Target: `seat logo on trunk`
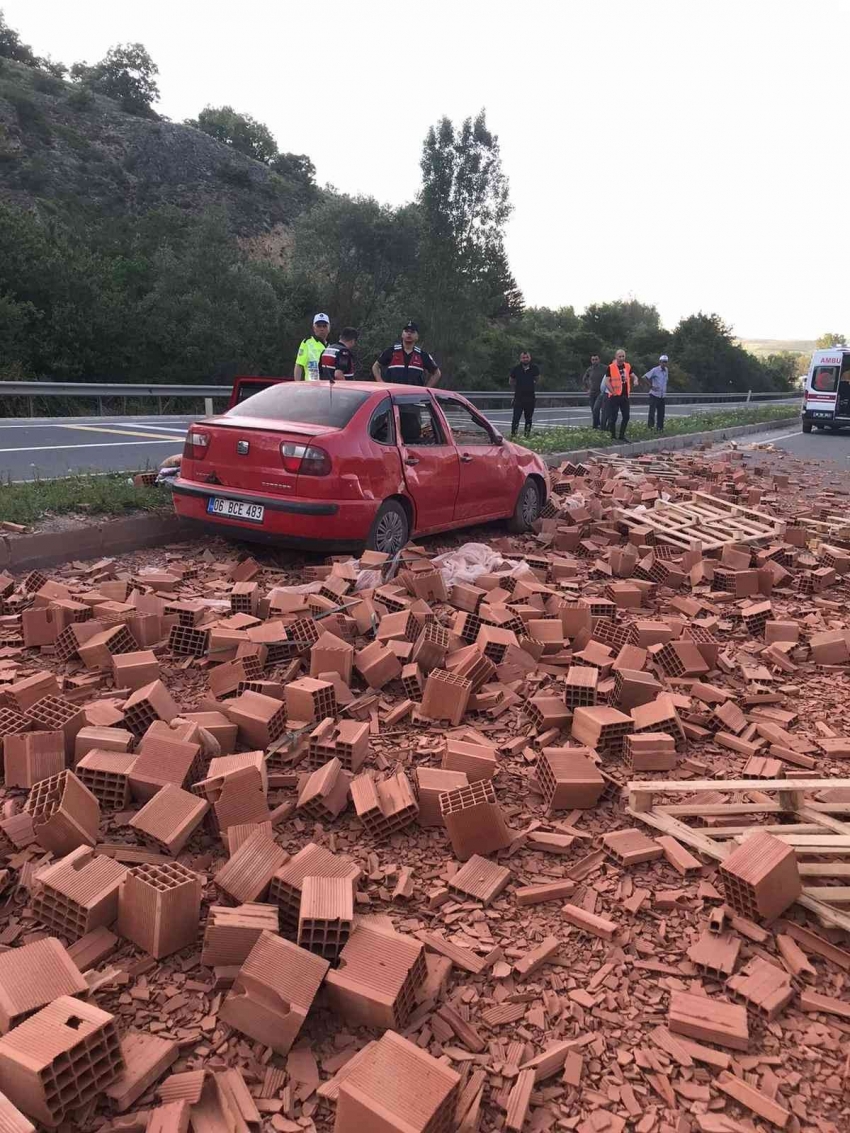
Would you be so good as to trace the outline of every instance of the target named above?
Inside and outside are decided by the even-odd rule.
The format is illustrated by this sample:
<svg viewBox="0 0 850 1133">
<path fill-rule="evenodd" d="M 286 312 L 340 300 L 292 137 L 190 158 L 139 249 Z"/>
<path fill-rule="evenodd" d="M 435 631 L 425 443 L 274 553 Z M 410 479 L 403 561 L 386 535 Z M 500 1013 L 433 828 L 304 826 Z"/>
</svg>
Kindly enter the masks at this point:
<svg viewBox="0 0 850 1133">
<path fill-rule="evenodd" d="M 242 455 L 246 455 L 249 453 L 250 445 L 248 441 L 244 440 L 238 440 L 236 448 L 237 454 Z"/>
</svg>

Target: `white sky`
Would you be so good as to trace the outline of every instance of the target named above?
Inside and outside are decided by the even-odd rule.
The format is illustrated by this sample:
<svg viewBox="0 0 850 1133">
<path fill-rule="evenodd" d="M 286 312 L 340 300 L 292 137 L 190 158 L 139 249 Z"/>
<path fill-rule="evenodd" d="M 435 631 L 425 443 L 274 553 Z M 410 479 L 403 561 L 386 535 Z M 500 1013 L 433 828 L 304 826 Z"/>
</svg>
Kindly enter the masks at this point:
<svg viewBox="0 0 850 1133">
<path fill-rule="evenodd" d="M 847 207 L 850 159 L 847 117 L 850 82 L 850 0 L 428 0 L 348 0 L 242 0 L 237 4 L 220 0 L 0 0 L 8 21 L 35 50 L 66 62 L 98 60 L 114 42 L 142 41 L 160 67 L 161 112 L 178 121 L 207 105 L 230 104 L 268 124 L 283 150 L 310 154 L 320 182 L 396 204 L 412 198 L 418 188 L 420 145 L 426 129 L 445 113 L 457 121 L 485 106 L 490 127 L 498 134 L 515 210 L 507 235 L 511 264 L 529 303 L 555 307 L 632 296 L 657 305 L 667 326 L 698 310 L 719 312 L 742 337 L 809 338 L 831 329 L 850 333 L 850 230 Z"/>
</svg>

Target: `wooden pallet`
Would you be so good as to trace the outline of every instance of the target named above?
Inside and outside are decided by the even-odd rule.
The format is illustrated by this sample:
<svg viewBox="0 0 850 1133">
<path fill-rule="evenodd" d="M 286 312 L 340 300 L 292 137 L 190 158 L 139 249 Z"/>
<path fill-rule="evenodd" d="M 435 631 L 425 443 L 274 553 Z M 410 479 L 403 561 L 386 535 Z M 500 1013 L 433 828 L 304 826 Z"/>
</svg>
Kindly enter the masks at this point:
<svg viewBox="0 0 850 1133">
<path fill-rule="evenodd" d="M 727 502 L 701 492 L 695 492 L 689 501 L 656 501 L 652 509 L 621 509 L 615 513 L 616 519 L 630 528 L 648 527 L 653 530 L 657 538 L 683 550 L 691 550 L 699 543 L 703 551 L 719 549 L 729 544 L 780 540 L 784 530 L 783 522 L 756 510 Z"/>
<path fill-rule="evenodd" d="M 850 813 L 850 802 L 825 804 L 815 802 L 805 796 L 818 791 L 836 788 L 850 788 L 850 779 L 791 779 L 776 780 L 631 781 L 627 784 L 628 798 L 627 812 L 636 819 L 676 839 L 716 861 L 723 861 L 739 843 L 756 832 L 767 831 L 793 847 L 797 856 L 846 857 L 850 852 L 850 823 L 832 816 Z M 850 887 L 837 887 L 834 897 L 827 886 L 804 886 L 799 903 L 817 916 L 822 923 L 850 932 L 850 915 L 836 906 L 850 902 Z M 696 829 L 682 820 L 686 817 L 783 814 L 788 823 Z M 661 804 L 656 797 L 707 793 L 776 794 L 776 801 Z M 829 861 L 806 862 L 797 860 L 801 877 L 850 878 L 850 863 Z"/>
</svg>

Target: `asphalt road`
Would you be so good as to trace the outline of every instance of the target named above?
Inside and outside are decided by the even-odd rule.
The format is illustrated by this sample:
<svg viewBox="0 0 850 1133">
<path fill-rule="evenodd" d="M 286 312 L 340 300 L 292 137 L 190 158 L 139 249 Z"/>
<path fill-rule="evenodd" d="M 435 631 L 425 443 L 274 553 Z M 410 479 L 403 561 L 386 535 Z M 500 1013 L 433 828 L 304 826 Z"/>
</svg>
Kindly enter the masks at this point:
<svg viewBox="0 0 850 1133">
<path fill-rule="evenodd" d="M 71 472 L 138 471 L 157 467 L 164 458 L 180 452 L 187 427 L 197 416 L 154 416 L 116 417 L 0 419 L 0 475 L 5 480 L 20 481 L 61 476 Z M 589 425 L 590 411 L 582 407 L 538 409 L 534 419 L 534 428 Z M 717 404 L 668 406 L 668 418 L 721 409 Z M 511 420 L 511 409 L 486 410 L 486 415 L 501 432 L 508 433 Z M 645 421 L 645 406 L 635 405 L 632 412 L 634 420 Z M 828 444 L 832 438 L 817 436 L 803 439 Z M 789 407 L 799 402 L 789 401 Z"/>
<path fill-rule="evenodd" d="M 742 447 L 758 443 L 769 443 L 777 449 L 788 453 L 799 459 L 811 461 L 835 463 L 847 472 L 850 459 L 850 430 L 838 433 L 814 431 L 810 434 L 804 434 L 799 428 L 793 431 L 789 430 L 760 433 L 739 438 L 736 443 Z"/>
</svg>

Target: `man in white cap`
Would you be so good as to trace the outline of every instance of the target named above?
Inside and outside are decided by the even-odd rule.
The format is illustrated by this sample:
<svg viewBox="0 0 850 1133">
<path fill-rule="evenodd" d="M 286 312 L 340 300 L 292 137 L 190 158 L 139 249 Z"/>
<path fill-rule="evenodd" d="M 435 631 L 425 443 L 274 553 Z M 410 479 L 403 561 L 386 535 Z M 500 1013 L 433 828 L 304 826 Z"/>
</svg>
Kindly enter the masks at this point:
<svg viewBox="0 0 850 1133">
<path fill-rule="evenodd" d="M 297 355 L 294 368 L 294 381 L 304 380 L 317 381 L 321 379 L 320 366 L 320 360 L 327 344 L 330 324 L 328 314 L 320 312 L 316 314 L 313 320 L 312 334 L 301 342 Z"/>
<path fill-rule="evenodd" d="M 643 379 L 649 383 L 649 396 L 648 427 L 653 428 L 657 427 L 657 431 L 662 432 L 664 427 L 668 378 L 668 357 L 665 353 L 659 357 L 659 364 L 644 375 Z"/>
</svg>

